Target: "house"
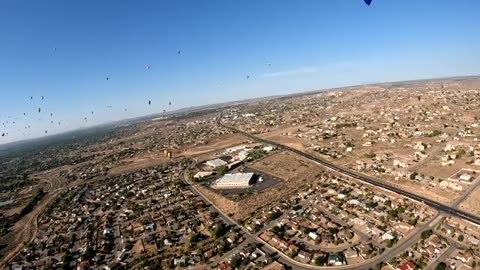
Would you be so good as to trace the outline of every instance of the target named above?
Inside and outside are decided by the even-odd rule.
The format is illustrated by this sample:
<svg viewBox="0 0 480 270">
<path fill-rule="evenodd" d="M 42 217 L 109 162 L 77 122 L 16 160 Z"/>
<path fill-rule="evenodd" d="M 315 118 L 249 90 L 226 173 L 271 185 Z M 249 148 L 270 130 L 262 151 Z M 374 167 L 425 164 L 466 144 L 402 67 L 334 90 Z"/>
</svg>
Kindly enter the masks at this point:
<svg viewBox="0 0 480 270">
<path fill-rule="evenodd" d="M 428 240 L 427 244 L 428 243 L 431 247 L 432 246 L 436 248 L 440 248 L 442 247 L 442 243 L 438 236 L 436 235 L 432 235 Z"/>
<path fill-rule="evenodd" d="M 184 256 L 180 258 L 174 258 L 174 265 L 177 266 L 185 266 L 186 262 L 186 257 Z"/>
<path fill-rule="evenodd" d="M 365 260 L 369 258 L 370 257 L 368 257 L 372 250 L 372 246 L 370 245 L 364 244 L 360 244 L 362 245 L 357 246 L 358 254 Z"/>
<path fill-rule="evenodd" d="M 464 263 L 466 263 L 470 261 L 472 257 L 469 254 L 465 253 L 459 252 L 456 256 L 455 258 L 463 262 Z"/>
<path fill-rule="evenodd" d="M 434 255 L 435 254 L 440 253 L 440 251 L 436 248 L 432 246 L 427 246 L 429 247 L 425 248 L 425 251 L 430 257 Z"/>
<path fill-rule="evenodd" d="M 358 257 L 358 252 L 355 250 L 351 248 L 350 248 L 348 249 L 344 252 L 344 254 L 346 259 L 349 259 Z"/>
<path fill-rule="evenodd" d="M 399 223 L 395 224 L 395 229 L 396 229 L 402 233 L 405 234 L 405 232 L 407 233 L 415 227 L 407 223 L 403 222 L 397 222 Z"/>
<path fill-rule="evenodd" d="M 211 250 L 207 250 L 204 254 L 205 259 L 207 260 L 211 258 L 215 255 L 215 253 L 213 249 L 209 249 Z"/>
<path fill-rule="evenodd" d="M 414 270 L 415 268 L 415 264 L 413 262 L 409 261 L 407 262 L 406 262 L 402 264 L 397 268 L 400 270 Z"/>
<path fill-rule="evenodd" d="M 470 182 L 473 180 L 473 176 L 467 173 L 463 173 L 459 178 L 461 181 Z"/>
<path fill-rule="evenodd" d="M 302 250 L 302 252 L 301 250 L 298 254 L 298 256 L 301 258 L 306 260 L 310 260 L 311 256 L 312 257 L 311 253 L 307 252 Z"/>
<path fill-rule="evenodd" d="M 150 223 L 152 224 L 145 225 L 144 228 L 145 230 L 151 232 L 155 231 L 155 223 Z"/>
<path fill-rule="evenodd" d="M 318 238 L 319 240 L 319 235 L 315 232 L 309 232 L 308 236 L 312 239 L 316 241 Z"/>
<path fill-rule="evenodd" d="M 473 245 L 474 245 L 478 246 L 480 241 L 476 237 L 468 235 L 467 238 L 468 241 Z"/>
<path fill-rule="evenodd" d="M 373 199 L 375 202 L 379 202 L 384 203 L 388 200 L 387 198 L 376 195 L 374 195 Z"/>
<path fill-rule="evenodd" d="M 343 258 L 343 254 L 340 252 L 336 252 L 338 253 L 331 254 L 328 259 L 328 264 L 331 265 L 340 266 L 345 264 Z"/>
<path fill-rule="evenodd" d="M 232 244 L 237 240 L 239 235 L 237 234 L 239 233 L 232 233 L 228 235 L 227 240 L 230 244 Z"/>
<path fill-rule="evenodd" d="M 383 234 L 381 238 L 383 242 L 384 241 L 390 240 L 394 239 L 394 236 L 387 232 Z"/>
</svg>

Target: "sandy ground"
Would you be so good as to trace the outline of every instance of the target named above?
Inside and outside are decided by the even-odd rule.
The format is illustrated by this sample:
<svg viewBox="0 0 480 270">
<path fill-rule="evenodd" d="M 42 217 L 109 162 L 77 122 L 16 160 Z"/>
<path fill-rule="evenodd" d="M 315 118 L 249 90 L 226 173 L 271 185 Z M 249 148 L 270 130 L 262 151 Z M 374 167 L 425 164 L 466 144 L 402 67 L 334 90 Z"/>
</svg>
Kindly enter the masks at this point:
<svg viewBox="0 0 480 270">
<path fill-rule="evenodd" d="M 470 212 L 477 215 L 480 215 L 480 186 L 479 186 L 460 204 L 459 208 Z"/>
<path fill-rule="evenodd" d="M 184 156 L 196 156 L 208 153 L 233 146 L 247 142 L 246 138 L 240 135 L 234 134 L 225 135 L 209 140 L 206 144 L 194 146 L 188 146 L 183 148 L 185 149 L 180 151 L 179 155 Z"/>
<path fill-rule="evenodd" d="M 305 151 L 307 146 L 308 142 L 307 140 L 302 140 L 301 138 L 297 138 L 285 136 L 282 136 L 281 133 L 284 133 L 296 130 L 300 127 L 296 127 L 294 128 L 287 128 L 271 132 L 258 135 L 259 137 L 273 141 L 281 144 L 286 145 L 292 148 L 297 149 L 301 151 Z"/>
<path fill-rule="evenodd" d="M 118 165 L 110 169 L 108 173 L 110 175 L 117 175 L 128 172 L 135 171 L 145 168 L 156 166 L 168 163 L 170 160 L 164 156 L 163 152 L 156 152 L 158 153 L 145 154 L 136 156 L 132 158 L 123 159 Z"/>
</svg>

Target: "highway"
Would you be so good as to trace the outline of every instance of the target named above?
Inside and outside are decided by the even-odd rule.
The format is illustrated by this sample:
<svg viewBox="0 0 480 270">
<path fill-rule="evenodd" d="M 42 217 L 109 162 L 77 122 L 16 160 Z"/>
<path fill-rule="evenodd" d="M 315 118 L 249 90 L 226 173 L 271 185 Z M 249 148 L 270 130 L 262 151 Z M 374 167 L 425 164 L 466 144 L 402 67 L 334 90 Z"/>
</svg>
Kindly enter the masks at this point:
<svg viewBox="0 0 480 270">
<path fill-rule="evenodd" d="M 292 152 L 310 160 L 324 167 L 341 175 L 346 176 L 395 193 L 399 194 L 403 196 L 422 203 L 448 215 L 455 216 L 461 218 L 477 225 L 480 225 L 480 217 L 477 216 L 464 211 L 435 201 L 417 194 L 406 191 L 387 183 L 384 181 L 373 178 L 345 168 L 340 167 L 330 162 L 312 155 L 290 147 L 252 135 L 248 133 L 230 126 L 225 125 L 220 122 L 221 117 L 218 117 L 217 121 L 219 125 L 257 141 L 272 145 L 285 150 Z"/>
</svg>

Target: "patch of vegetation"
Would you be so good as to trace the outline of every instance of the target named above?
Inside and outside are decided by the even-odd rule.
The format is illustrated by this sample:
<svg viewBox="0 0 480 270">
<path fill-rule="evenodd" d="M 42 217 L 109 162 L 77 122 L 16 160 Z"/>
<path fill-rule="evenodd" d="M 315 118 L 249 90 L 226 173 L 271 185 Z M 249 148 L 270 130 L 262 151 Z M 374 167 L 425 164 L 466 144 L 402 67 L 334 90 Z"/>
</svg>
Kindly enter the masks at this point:
<svg viewBox="0 0 480 270">
<path fill-rule="evenodd" d="M 26 215 L 33 210 L 35 206 L 43 197 L 46 194 L 41 188 L 37 193 L 31 200 L 20 212 L 18 216 L 18 220 L 19 219 Z"/>
<path fill-rule="evenodd" d="M 434 131 L 425 134 L 425 137 L 434 137 L 438 136 L 442 134 L 442 132 L 437 130 L 432 130 Z"/>
<path fill-rule="evenodd" d="M 434 232 L 430 229 L 428 230 L 426 230 L 421 233 L 421 238 L 424 240 L 429 238 L 433 233 Z"/>
<path fill-rule="evenodd" d="M 365 158 L 367 158 L 371 159 L 376 157 L 376 155 L 373 151 L 369 151 L 371 152 L 365 154 L 365 156 L 364 154 Z"/>
</svg>

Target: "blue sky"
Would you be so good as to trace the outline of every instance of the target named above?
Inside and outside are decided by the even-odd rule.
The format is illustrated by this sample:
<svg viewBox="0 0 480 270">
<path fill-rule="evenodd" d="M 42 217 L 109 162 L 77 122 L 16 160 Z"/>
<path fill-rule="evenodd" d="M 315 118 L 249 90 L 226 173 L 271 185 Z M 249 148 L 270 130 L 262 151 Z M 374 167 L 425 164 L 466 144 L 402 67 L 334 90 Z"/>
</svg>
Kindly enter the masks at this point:
<svg viewBox="0 0 480 270">
<path fill-rule="evenodd" d="M 111 121 L 185 107 L 256 97 L 364 83 L 416 79 L 433 77 L 480 74 L 480 38 L 478 34 L 480 2 L 476 0 L 438 0 L 406 1 L 374 0 L 370 8 L 361 0 L 324 1 L 312 0 L 200 0 L 142 1 L 95 0 L 67 1 L 7 0 L 0 3 L 0 123 L 9 122 L 6 128 L 0 125 L 0 133 L 8 131 L 9 135 L 0 139 L 0 143 L 24 139 L 56 133 Z M 152 106 L 147 105 L 148 100 L 152 100 Z M 25 130 L 27 124 L 32 128 Z"/>
</svg>

